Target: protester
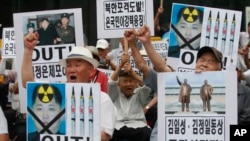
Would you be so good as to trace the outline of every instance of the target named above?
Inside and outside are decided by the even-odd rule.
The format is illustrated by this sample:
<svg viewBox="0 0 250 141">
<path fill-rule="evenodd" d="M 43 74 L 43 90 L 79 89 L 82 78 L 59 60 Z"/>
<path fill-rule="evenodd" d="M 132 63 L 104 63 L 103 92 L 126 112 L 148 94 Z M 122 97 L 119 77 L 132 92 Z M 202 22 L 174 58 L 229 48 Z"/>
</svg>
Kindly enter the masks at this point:
<svg viewBox="0 0 250 141">
<path fill-rule="evenodd" d="M 156 72 L 170 72 L 174 70 L 171 67 L 167 65 L 163 58 L 156 52 L 151 43 L 150 39 L 151 33 L 148 27 L 144 26 L 145 27 L 140 28 L 137 32 L 133 29 L 125 31 L 124 35 L 129 42 L 130 45 L 134 45 L 135 47 L 135 43 L 133 39 L 136 37 L 142 42 L 148 55 L 150 60 L 152 63 L 154 67 L 154 69 L 148 69 L 151 68 L 146 65 L 141 65 L 142 66 L 141 70 L 148 70 L 145 73 L 144 81 L 145 85 L 147 85 L 152 89 L 157 92 L 157 76 Z M 209 71 L 220 71 L 222 68 L 222 56 L 221 52 L 216 49 L 212 47 L 203 47 L 203 49 L 201 48 L 198 52 L 197 59 L 196 72 Z M 145 64 L 143 59 L 140 55 L 138 50 L 137 50 L 131 46 L 133 56 L 138 67 L 140 64 Z M 157 121 L 151 133 L 151 141 L 157 141 L 157 125 L 158 127 Z"/>
<path fill-rule="evenodd" d="M 238 81 L 237 85 L 238 95 L 238 124 L 241 125 L 250 125 L 250 95 L 249 97 L 250 89 L 250 77 L 249 73 L 250 63 L 248 57 L 249 48 L 248 45 L 246 45 L 241 48 L 245 51 L 244 52 L 241 57 L 245 58 L 244 59 L 244 63 L 247 67 L 247 70 L 243 69 L 240 63 L 237 63 L 236 69 L 237 71 L 237 75 Z"/>
<path fill-rule="evenodd" d="M 107 88 L 108 78 L 106 74 L 96 68 L 97 69 L 94 69 L 93 73 L 90 77 L 92 82 L 96 83 L 100 83 L 101 88 L 101 92 L 102 91 L 107 93 Z M 98 55 L 98 49 L 97 51 L 96 47 L 92 46 L 86 46 L 86 48 L 90 50 L 93 56 L 93 58 L 94 58 L 99 62 L 100 59 Z M 99 67 L 101 68 L 99 64 L 98 69 Z"/>
<path fill-rule="evenodd" d="M 124 139 L 143 141 L 149 141 L 151 130 L 149 126 L 148 128 L 143 110 L 144 105 L 146 105 L 147 99 L 151 89 L 143 84 L 142 78 L 133 71 L 131 65 L 129 61 L 130 56 L 127 54 L 123 54 L 120 65 L 116 69 L 112 74 L 108 84 L 109 94 L 117 109 L 117 119 L 114 133 L 113 137 L 110 141 L 120 141 Z"/>
<path fill-rule="evenodd" d="M 241 39 L 242 38 L 244 38 L 242 35 L 244 34 L 240 34 L 240 40 L 240 44 L 238 50 L 237 64 L 237 68 L 241 70 L 242 71 L 246 71 L 250 69 L 250 65 L 249 52 L 250 42 L 250 38 L 246 38 L 246 36 L 245 39 L 246 40 Z M 250 22 L 249 24 L 249 33 L 250 31 Z"/>
<path fill-rule="evenodd" d="M 221 52 L 215 48 L 213 47 L 211 47 L 205 46 L 198 50 L 197 57 L 195 70 L 196 72 L 211 71 L 220 71 L 222 68 L 222 58 L 223 56 Z"/>
<path fill-rule="evenodd" d="M 111 64 L 109 57 L 107 56 L 109 52 L 109 44 L 107 40 L 103 39 L 99 39 L 96 44 L 96 48 L 98 49 L 98 52 L 100 59 L 99 63 L 104 67 L 101 68 L 108 69 L 110 68 L 110 62 Z"/>
<path fill-rule="evenodd" d="M 157 72 L 173 72 L 172 68 L 167 65 L 165 61 L 156 51 L 151 43 L 150 36 L 152 35 L 148 26 L 143 26 L 137 31 L 133 30 L 135 29 L 130 29 L 125 31 L 124 36 L 128 41 L 130 48 L 131 46 L 132 55 L 138 68 L 143 74 L 143 80 L 145 85 L 149 86 L 156 95 L 154 97 L 148 104 L 149 105 L 145 106 L 146 111 L 155 107 L 153 106 L 156 105 L 157 101 Z M 154 68 L 149 67 L 143 58 L 140 54 L 138 47 L 137 48 L 136 38 L 138 38 L 143 45 L 148 55 L 148 56 L 154 67 Z M 157 141 L 157 121 L 155 121 L 154 127 L 151 134 L 150 140 L 154 140 Z M 154 115 L 157 117 L 157 114 Z"/>
</svg>

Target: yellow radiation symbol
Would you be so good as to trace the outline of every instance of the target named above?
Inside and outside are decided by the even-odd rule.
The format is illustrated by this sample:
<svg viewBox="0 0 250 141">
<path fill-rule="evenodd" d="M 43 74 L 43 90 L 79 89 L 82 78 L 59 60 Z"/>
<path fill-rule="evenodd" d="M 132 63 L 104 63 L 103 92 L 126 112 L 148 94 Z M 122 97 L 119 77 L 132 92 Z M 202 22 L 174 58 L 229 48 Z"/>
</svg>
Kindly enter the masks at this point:
<svg viewBox="0 0 250 141">
<path fill-rule="evenodd" d="M 37 92 L 38 96 L 38 97 L 40 100 L 41 101 L 44 103 L 46 103 L 50 102 L 53 98 L 54 91 L 53 87 L 52 87 L 48 85 L 43 85 L 39 87 Z"/>
<path fill-rule="evenodd" d="M 183 17 L 186 21 L 190 23 L 194 22 L 198 19 L 199 13 L 199 12 L 196 8 L 192 7 L 188 7 L 184 9 L 183 12 Z"/>
</svg>

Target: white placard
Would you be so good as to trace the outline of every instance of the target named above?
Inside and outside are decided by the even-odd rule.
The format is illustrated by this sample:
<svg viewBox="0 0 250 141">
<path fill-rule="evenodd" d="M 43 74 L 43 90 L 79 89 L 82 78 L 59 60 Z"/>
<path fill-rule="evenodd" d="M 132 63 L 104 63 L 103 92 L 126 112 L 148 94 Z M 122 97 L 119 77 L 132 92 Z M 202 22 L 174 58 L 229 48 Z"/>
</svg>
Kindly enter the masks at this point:
<svg viewBox="0 0 250 141">
<path fill-rule="evenodd" d="M 15 32 L 13 27 L 8 27 L 10 28 L 3 28 L 2 41 L 3 45 L 2 43 L 2 54 L 1 54 L 3 58 L 16 58 L 16 51 L 15 36 Z"/>
<path fill-rule="evenodd" d="M 158 73 L 157 77 L 158 79 L 158 140 L 164 141 L 177 140 L 184 140 L 188 141 L 204 139 L 209 140 L 219 139 L 221 141 L 228 141 L 230 136 L 229 128 L 231 124 L 237 124 L 237 89 L 234 87 L 237 86 L 236 70 L 231 71 L 227 70 L 228 71 L 217 71 L 197 73 L 191 72 L 184 72 Z M 180 88 L 180 84 L 184 82 L 184 78 L 191 87 L 190 100 L 189 107 L 189 111 L 186 110 L 182 111 L 182 105 L 179 100 Z M 211 111 L 204 111 L 203 106 L 203 102 L 200 96 L 201 87 L 204 83 L 206 79 L 213 89 L 210 102 L 211 106 Z"/>
<path fill-rule="evenodd" d="M 150 1 L 146 0 L 116 0 L 118 1 L 110 0 L 97 0 L 97 36 L 99 39 L 102 38 L 116 38 L 123 37 L 124 32 L 126 29 L 130 29 L 133 28 L 137 29 L 145 25 L 149 26 L 151 31 L 152 37 L 154 33 L 154 25 L 153 20 L 154 22 L 153 9 L 153 1 L 151 0 Z"/>
<path fill-rule="evenodd" d="M 171 23 L 170 38 L 169 42 L 168 59 L 168 63 L 176 70 L 184 70 L 181 68 L 186 68 L 186 65 L 193 64 L 196 62 L 196 58 L 192 59 L 192 62 L 183 62 L 183 60 L 188 60 L 182 55 L 186 55 L 184 51 L 193 50 L 192 57 L 196 56 L 196 52 L 201 48 L 205 46 L 215 47 L 222 52 L 223 56 L 223 69 L 226 69 L 232 62 L 236 67 L 237 60 L 239 37 L 241 23 L 241 18 L 242 12 L 238 11 L 206 7 L 199 6 L 174 3 L 172 7 Z M 195 66 L 193 66 L 190 69 L 194 70 Z"/>
</svg>

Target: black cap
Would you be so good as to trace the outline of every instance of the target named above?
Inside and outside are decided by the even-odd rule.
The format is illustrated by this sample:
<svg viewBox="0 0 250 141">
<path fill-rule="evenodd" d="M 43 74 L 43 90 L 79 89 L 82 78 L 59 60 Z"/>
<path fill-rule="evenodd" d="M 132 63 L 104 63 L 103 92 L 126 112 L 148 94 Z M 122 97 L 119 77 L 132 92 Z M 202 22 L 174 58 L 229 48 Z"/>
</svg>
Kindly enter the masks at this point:
<svg viewBox="0 0 250 141">
<path fill-rule="evenodd" d="M 67 13 L 63 13 L 61 16 L 61 18 L 68 18 L 69 20 L 70 15 Z"/>
<path fill-rule="evenodd" d="M 119 75 L 119 77 L 129 76 L 129 74 L 123 70 L 120 70 Z"/>
<path fill-rule="evenodd" d="M 209 52 L 213 53 L 215 57 L 218 62 L 222 63 L 222 57 L 223 57 L 221 52 L 215 48 L 213 47 L 203 46 L 205 47 L 200 48 L 197 55 L 197 59 L 201 57 L 204 53 Z"/>
<path fill-rule="evenodd" d="M 27 25 L 27 29 L 32 27 L 33 29 L 35 27 L 34 23 L 28 23 Z"/>
</svg>

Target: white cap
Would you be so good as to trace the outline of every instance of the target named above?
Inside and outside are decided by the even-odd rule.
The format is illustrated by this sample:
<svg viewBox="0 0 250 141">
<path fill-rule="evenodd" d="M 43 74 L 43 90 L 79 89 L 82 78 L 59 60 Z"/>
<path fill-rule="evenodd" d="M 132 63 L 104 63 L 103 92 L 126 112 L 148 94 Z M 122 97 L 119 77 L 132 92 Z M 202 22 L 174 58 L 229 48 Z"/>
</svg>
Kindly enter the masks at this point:
<svg viewBox="0 0 250 141">
<path fill-rule="evenodd" d="M 89 49 L 79 46 L 75 46 L 77 47 L 73 47 L 71 51 L 67 57 L 68 58 L 62 59 L 60 60 L 59 63 L 61 66 L 66 67 L 66 60 L 69 59 L 82 59 L 88 62 L 93 65 L 94 69 L 95 67 L 96 69 L 99 64 L 99 62 L 95 59 L 94 59 L 92 54 Z"/>
<path fill-rule="evenodd" d="M 98 48 L 105 49 L 109 47 L 109 43 L 104 39 L 99 39 L 97 42 L 96 46 L 97 50 Z"/>
</svg>

